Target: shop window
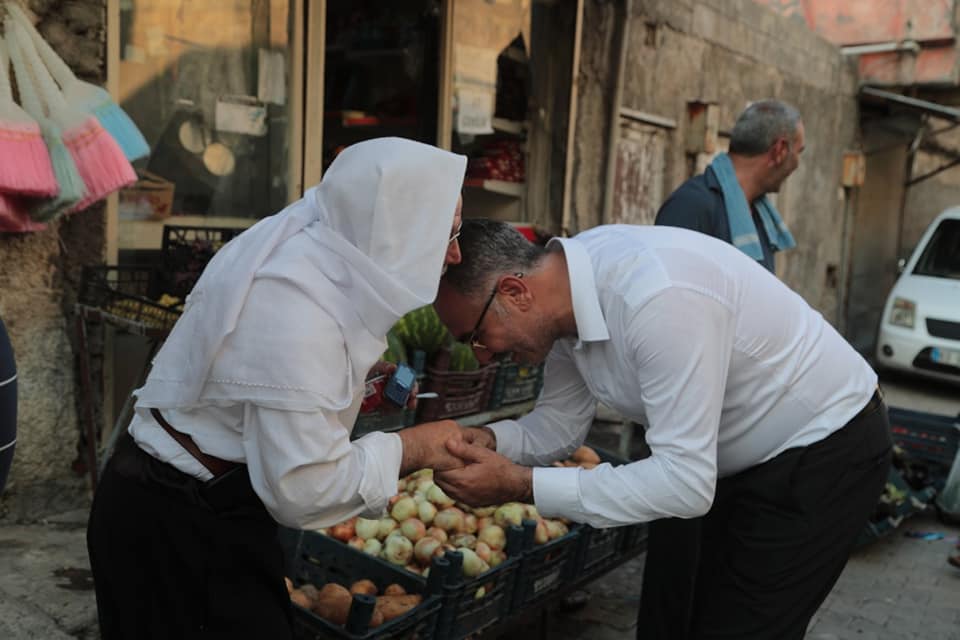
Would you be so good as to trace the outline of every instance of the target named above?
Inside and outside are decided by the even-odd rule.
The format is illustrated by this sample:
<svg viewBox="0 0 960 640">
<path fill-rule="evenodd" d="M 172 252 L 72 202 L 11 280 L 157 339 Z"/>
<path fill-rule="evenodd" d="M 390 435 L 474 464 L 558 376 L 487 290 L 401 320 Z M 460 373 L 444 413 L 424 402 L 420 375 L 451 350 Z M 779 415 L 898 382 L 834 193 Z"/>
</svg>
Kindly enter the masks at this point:
<svg viewBox="0 0 960 640">
<path fill-rule="evenodd" d="M 323 161 L 324 170 L 343 148 L 358 141 L 385 136 L 397 136 L 435 144 L 437 135 L 437 98 L 439 90 L 440 30 L 440 0 L 410 0 L 393 2 L 346 0 L 327 0 L 324 87 Z"/>
<path fill-rule="evenodd" d="M 152 149 L 149 157 L 136 163 L 143 181 L 120 196 L 119 222 L 162 219 L 167 216 L 211 216 L 255 219 L 274 213 L 287 204 L 291 177 L 290 156 L 291 133 L 289 69 L 292 0 L 120 0 L 119 97 L 122 105 L 142 130 Z"/>
<path fill-rule="evenodd" d="M 492 4 L 479 0 L 460 0 L 455 4 L 453 34 L 452 151 L 468 155 L 469 161 L 465 182 L 464 215 L 483 216 L 512 221 L 525 220 L 529 123 L 531 96 L 530 3 L 515 0 Z"/>
</svg>

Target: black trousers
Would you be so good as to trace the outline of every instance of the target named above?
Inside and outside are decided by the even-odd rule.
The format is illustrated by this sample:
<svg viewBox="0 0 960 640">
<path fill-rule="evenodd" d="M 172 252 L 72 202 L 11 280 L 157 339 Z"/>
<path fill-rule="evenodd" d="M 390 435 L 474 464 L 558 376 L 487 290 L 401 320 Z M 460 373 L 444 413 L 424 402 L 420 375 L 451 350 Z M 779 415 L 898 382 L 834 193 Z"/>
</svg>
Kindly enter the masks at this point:
<svg viewBox="0 0 960 640">
<path fill-rule="evenodd" d="M 284 640 L 291 637 L 290 606 L 283 578 L 283 558 L 277 538 L 277 526 L 252 489 L 245 466 L 205 484 L 144 453 L 126 434 L 107 466 L 96 491 L 87 531 L 88 551 L 95 584 L 100 630 L 104 640 L 127 639 L 259 638 Z"/>
<path fill-rule="evenodd" d="M 801 639 L 810 620 L 835 584 L 885 484 L 890 465 L 892 445 L 885 407 L 882 401 L 827 438 L 810 446 L 788 450 L 767 462 L 719 481 L 713 505 L 705 517 L 689 520 L 667 519 L 651 523 L 637 631 L 637 639 Z"/>
</svg>

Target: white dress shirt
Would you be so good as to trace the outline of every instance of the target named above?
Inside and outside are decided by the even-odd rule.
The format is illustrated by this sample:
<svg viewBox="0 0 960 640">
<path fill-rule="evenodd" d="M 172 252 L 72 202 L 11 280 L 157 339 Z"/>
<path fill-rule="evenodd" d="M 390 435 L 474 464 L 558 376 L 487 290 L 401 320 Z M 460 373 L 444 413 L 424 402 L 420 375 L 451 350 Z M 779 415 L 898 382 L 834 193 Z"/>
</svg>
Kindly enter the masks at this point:
<svg viewBox="0 0 960 640">
<path fill-rule="evenodd" d="M 566 256 L 578 337 L 558 340 L 546 361 L 544 387 L 533 412 L 521 418 L 492 424 L 500 454 L 528 466 L 546 465 L 569 454 L 587 438 L 598 400 L 647 427 L 646 438 L 653 454 L 649 458 L 617 467 L 605 463 L 591 470 L 546 467 L 533 470 L 533 492 L 539 512 L 601 527 L 647 521 L 664 517 L 696 517 L 709 511 L 717 480 L 769 460 L 785 450 L 818 442 L 846 424 L 872 398 L 878 377 L 853 348 L 803 299 L 739 250 L 710 236 L 679 228 L 617 225 L 594 228 L 571 239 L 558 239 Z"/>
</svg>

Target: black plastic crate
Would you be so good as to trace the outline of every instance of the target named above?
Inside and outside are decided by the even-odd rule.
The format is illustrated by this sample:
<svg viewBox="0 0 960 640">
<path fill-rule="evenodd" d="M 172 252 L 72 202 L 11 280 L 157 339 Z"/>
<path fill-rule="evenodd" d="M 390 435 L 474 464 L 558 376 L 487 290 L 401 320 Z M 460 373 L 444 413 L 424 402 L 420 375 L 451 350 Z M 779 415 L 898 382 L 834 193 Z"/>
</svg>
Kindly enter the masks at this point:
<svg viewBox="0 0 960 640">
<path fill-rule="evenodd" d="M 623 527 L 623 531 L 622 544 L 620 552 L 620 559 L 624 561 L 646 551 L 647 547 L 648 531 L 648 527 L 647 523 L 637 523 L 639 524 L 630 525 Z"/>
<path fill-rule="evenodd" d="M 581 565 L 577 573 L 578 577 L 582 573 L 588 577 L 598 575 L 645 551 L 647 546 L 648 526 L 646 522 L 602 530 L 608 534 L 597 537 L 595 532 L 600 531 L 588 525 L 584 525 L 581 560 Z M 628 464 L 630 461 L 602 448 L 593 447 L 602 462 L 617 465 Z M 610 545 L 613 541 L 617 546 L 611 554 Z"/>
<path fill-rule="evenodd" d="M 537 398 L 543 385 L 543 365 L 524 365 L 510 361 L 501 362 L 495 381 L 489 408 L 496 409 L 502 406 Z"/>
<path fill-rule="evenodd" d="M 376 411 L 358 414 L 350 437 L 355 439 L 373 431 L 396 431 L 415 424 L 416 410 L 406 409 L 386 412 Z"/>
<path fill-rule="evenodd" d="M 244 228 L 174 225 L 164 225 L 161 249 L 162 280 L 163 292 L 183 299 L 191 290 L 207 264 L 221 247 L 245 230 Z"/>
<path fill-rule="evenodd" d="M 541 545 L 533 545 L 535 522 L 524 520 L 525 544 L 513 600 L 514 611 L 520 611 L 525 608 L 541 603 L 553 596 L 574 580 L 579 557 L 580 530 L 582 526 L 576 525 L 565 535 Z"/>
<path fill-rule="evenodd" d="M 890 406 L 888 413 L 893 440 L 912 457 L 941 465 L 948 469 L 956 458 L 960 444 L 960 416 L 952 417 L 898 408 Z"/>
<path fill-rule="evenodd" d="M 604 573 L 624 562 L 621 554 L 625 534 L 627 527 L 619 527 L 599 529 L 585 524 L 580 530 L 580 542 L 579 557 L 575 574 L 577 581 L 585 581 Z"/>
<path fill-rule="evenodd" d="M 110 266 L 96 265 L 83 268 L 81 286 L 78 298 L 79 304 L 96 309 L 119 322 L 128 325 L 136 325 L 144 329 L 163 331 L 169 331 L 180 316 L 182 309 L 179 304 L 168 306 L 160 305 L 156 298 L 160 297 L 156 270 L 148 267 L 130 266 Z"/>
<path fill-rule="evenodd" d="M 361 579 L 371 579 L 381 592 L 389 584 L 399 584 L 409 593 L 424 595 L 423 601 L 411 611 L 361 635 L 349 633 L 345 628 L 330 622 L 298 606 L 293 605 L 294 637 L 300 640 L 340 639 L 349 640 L 429 640 L 443 637 L 436 634 L 443 599 L 440 594 L 426 595 L 426 580 L 316 532 L 302 531 L 293 557 L 292 578 L 295 586 L 308 582 L 320 587 L 329 582 L 336 582 L 348 588 L 354 582 Z"/>
<path fill-rule="evenodd" d="M 508 558 L 491 570 L 474 578 L 464 578 L 460 575 L 449 576 L 447 584 L 444 588 L 444 602 L 438 629 L 437 637 L 446 640 L 460 640 L 481 632 L 507 618 L 513 612 L 513 600 L 522 558 L 519 554 Z"/>
</svg>

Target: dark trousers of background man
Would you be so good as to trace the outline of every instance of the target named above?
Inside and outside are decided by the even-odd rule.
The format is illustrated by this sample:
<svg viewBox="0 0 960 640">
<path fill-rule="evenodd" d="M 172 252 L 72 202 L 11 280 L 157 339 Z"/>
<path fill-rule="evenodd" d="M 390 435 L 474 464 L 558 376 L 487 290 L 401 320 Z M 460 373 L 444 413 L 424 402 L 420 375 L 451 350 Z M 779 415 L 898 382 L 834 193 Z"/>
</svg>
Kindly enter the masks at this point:
<svg viewBox="0 0 960 640">
<path fill-rule="evenodd" d="M 705 517 L 691 520 L 668 519 L 651 523 L 637 631 L 638 640 L 732 639 L 743 640 L 786 640 L 803 638 L 810 620 L 836 582 L 886 483 L 892 448 L 885 404 L 873 403 L 833 435 L 810 446 L 788 450 L 769 461 L 719 481 L 713 506 Z"/>
</svg>

